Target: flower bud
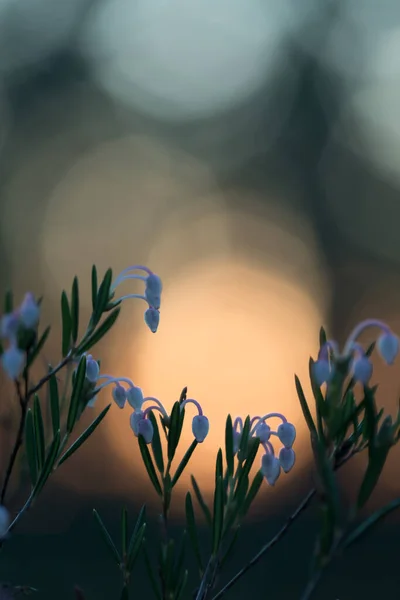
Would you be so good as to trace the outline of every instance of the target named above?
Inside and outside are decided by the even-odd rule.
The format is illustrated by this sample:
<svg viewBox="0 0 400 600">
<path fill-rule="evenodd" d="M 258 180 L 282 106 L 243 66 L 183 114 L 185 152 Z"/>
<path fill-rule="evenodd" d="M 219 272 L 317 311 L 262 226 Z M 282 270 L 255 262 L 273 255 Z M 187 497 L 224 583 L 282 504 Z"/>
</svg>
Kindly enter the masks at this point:
<svg viewBox="0 0 400 600">
<path fill-rule="evenodd" d="M 320 386 L 330 381 L 332 372 L 331 371 L 331 367 L 328 360 L 323 359 L 319 359 L 313 363 L 312 370 L 313 376 L 315 381 L 318 386 Z"/>
<path fill-rule="evenodd" d="M 25 365 L 26 359 L 25 353 L 21 350 L 15 345 L 11 345 L 7 350 L 5 350 L 1 357 L 2 366 L 4 370 L 11 379 L 16 380 L 21 374 Z"/>
<path fill-rule="evenodd" d="M 145 311 L 144 318 L 145 322 L 153 334 L 157 331 L 159 325 L 160 315 L 158 310 L 152 307 L 150 307 Z"/>
<path fill-rule="evenodd" d="M 284 472 L 287 473 L 291 470 L 294 465 L 296 456 L 295 457 L 295 453 L 292 448 L 287 448 L 285 447 L 280 450 L 279 459 L 280 464 Z"/>
<path fill-rule="evenodd" d="M 93 359 L 92 355 L 88 355 L 86 359 L 86 376 L 87 380 L 91 383 L 96 383 L 97 380 L 99 375 L 100 369 L 97 361 Z"/>
<path fill-rule="evenodd" d="M 9 512 L 8 511 L 4 505 L 0 505 L 0 540 L 5 538 L 7 534 L 9 526 L 11 521 Z"/>
<path fill-rule="evenodd" d="M 383 333 L 378 339 L 377 344 L 377 348 L 380 354 L 383 359 L 388 365 L 392 365 L 399 351 L 399 341 L 397 336 L 391 333 Z"/>
<path fill-rule="evenodd" d="M 373 369 L 372 363 L 370 361 L 367 356 L 363 356 L 356 358 L 353 362 L 353 376 L 355 380 L 363 384 L 363 385 L 368 383 L 372 375 Z"/>
<path fill-rule="evenodd" d="M 145 296 L 150 306 L 154 307 L 156 309 L 160 309 L 160 300 L 162 289 L 162 283 L 160 277 L 152 272 L 146 279 Z"/>
<path fill-rule="evenodd" d="M 20 319 L 23 325 L 28 329 L 35 329 L 39 321 L 40 313 L 40 308 L 34 298 L 32 293 L 28 292 L 25 296 L 21 305 L 19 309 L 19 313 Z"/>
<path fill-rule="evenodd" d="M 273 486 L 276 482 L 280 475 L 281 467 L 279 460 L 274 456 L 270 453 L 265 453 L 262 458 L 262 462 L 261 471 L 263 475 L 266 479 L 269 485 Z"/>
<path fill-rule="evenodd" d="M 143 418 L 138 421 L 138 434 L 143 436 L 145 442 L 148 444 L 152 442 L 154 431 L 153 426 L 151 422 L 148 418 Z"/>
<path fill-rule="evenodd" d="M 19 324 L 19 319 L 17 314 L 14 312 L 3 315 L 0 321 L 0 335 L 1 337 L 9 340 L 15 338 L 18 330 Z"/>
<path fill-rule="evenodd" d="M 119 384 L 117 384 L 112 391 L 112 395 L 113 399 L 119 408 L 123 409 L 125 405 L 127 398 L 127 394 L 125 388 Z"/>
<path fill-rule="evenodd" d="M 143 394 L 141 388 L 137 387 L 138 386 L 134 386 L 129 388 L 126 392 L 126 398 L 131 407 L 136 411 L 140 411 L 144 400 Z"/>
<path fill-rule="evenodd" d="M 271 428 L 266 423 L 260 422 L 257 426 L 255 430 L 255 435 L 259 438 L 261 443 L 263 443 L 267 442 L 270 438 L 271 432 Z"/>
<path fill-rule="evenodd" d="M 277 434 L 279 438 L 283 445 L 287 448 L 291 448 L 295 440 L 296 436 L 296 431 L 294 425 L 288 422 L 279 425 L 277 429 Z"/>
<path fill-rule="evenodd" d="M 139 423 L 144 419 L 142 411 L 136 411 L 138 412 L 133 412 L 130 417 L 130 425 L 135 435 L 138 436 L 139 432 Z"/>
<path fill-rule="evenodd" d="M 207 417 L 203 415 L 197 415 L 193 418 L 192 425 L 192 431 L 195 438 L 197 442 L 202 443 L 208 434 L 209 430 L 209 421 Z"/>
</svg>

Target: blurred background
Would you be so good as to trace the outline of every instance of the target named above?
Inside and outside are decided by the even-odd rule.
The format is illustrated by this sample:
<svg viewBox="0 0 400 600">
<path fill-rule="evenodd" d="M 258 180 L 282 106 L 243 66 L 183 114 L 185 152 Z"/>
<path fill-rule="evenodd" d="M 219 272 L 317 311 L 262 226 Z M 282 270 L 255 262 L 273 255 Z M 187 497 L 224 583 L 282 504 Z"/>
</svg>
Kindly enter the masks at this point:
<svg viewBox="0 0 400 600">
<path fill-rule="evenodd" d="M 394 0 L 168 0 L 0 0 L 0 289 L 13 288 L 17 299 L 28 289 L 44 297 L 42 323 L 54 325 L 44 358 L 55 363 L 60 353 L 59 296 L 78 274 L 82 292 L 82 319 L 90 316 L 90 272 L 93 262 L 102 271 L 111 266 L 116 274 L 130 264 L 145 264 L 162 276 L 165 290 L 159 332 L 153 337 L 144 324 L 141 302 L 125 303 L 118 325 L 96 351 L 105 372 L 132 378 L 147 394 L 159 397 L 169 409 L 185 386 L 202 405 L 211 422 L 210 437 L 197 451 L 175 497 L 173 527 L 180 533 L 184 522 L 184 497 L 193 471 L 209 497 L 213 480 L 214 457 L 223 440 L 226 415 L 256 414 L 281 410 L 298 428 L 296 467 L 272 489 L 266 483 L 242 533 L 241 544 L 221 584 L 276 532 L 313 483 L 309 442 L 292 383 L 295 371 L 307 387 L 308 357 L 316 355 L 321 324 L 341 344 L 353 326 L 364 317 L 382 318 L 400 333 L 400 4 Z M 118 597 L 119 575 L 101 542 L 90 511 L 96 506 L 111 531 L 117 532 L 122 504 L 128 506 L 132 522 L 144 500 L 149 503 L 152 537 L 158 534 L 156 498 L 141 465 L 136 441 L 129 427 L 129 412 L 115 407 L 85 448 L 59 470 L 2 555 L 0 579 L 35 586 L 44 600 L 71 599 L 75 582 L 85 590 L 88 599 L 111 600 Z M 400 513 L 333 565 L 314 597 L 326 600 L 395 597 L 400 587 L 396 560 L 400 546 Z M 298 598 L 305 582 L 317 524 L 312 510 L 294 525 L 289 535 L 226 596 L 236 600 L 263 590 L 271 598 Z M 0 465 L 4 468 L 17 417 L 12 389 L 2 381 L 0 411 L 2 434 Z M 400 494 L 399 452 L 394 450 L 367 512 Z M 374 379 L 384 378 L 378 398 L 387 411 L 396 412 L 400 386 L 399 368 L 387 370 L 377 360 Z M 351 498 L 359 484 L 363 460 L 354 460 L 340 474 L 344 494 Z M 137 572 L 137 597 L 146 598 L 146 575 Z M 105 391 L 81 428 L 111 399 Z M 26 492 L 15 486 L 9 501 L 17 509 Z M 190 425 L 186 426 L 182 454 L 191 441 Z"/>
</svg>

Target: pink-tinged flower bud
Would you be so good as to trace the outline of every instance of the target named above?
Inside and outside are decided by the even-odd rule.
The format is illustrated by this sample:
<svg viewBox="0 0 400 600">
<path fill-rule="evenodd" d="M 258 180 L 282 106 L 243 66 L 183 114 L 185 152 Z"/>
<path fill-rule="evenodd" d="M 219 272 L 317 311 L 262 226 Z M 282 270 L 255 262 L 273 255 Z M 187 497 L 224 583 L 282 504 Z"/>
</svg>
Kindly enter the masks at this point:
<svg viewBox="0 0 400 600">
<path fill-rule="evenodd" d="M 261 443 L 265 443 L 266 442 L 270 439 L 271 433 L 271 428 L 266 423 L 260 422 L 257 426 L 255 430 L 255 435 L 259 438 Z"/>
<path fill-rule="evenodd" d="M 296 456 L 295 457 L 295 453 L 292 448 L 287 448 L 285 447 L 280 450 L 279 457 L 279 461 L 282 468 L 285 473 L 287 473 L 291 470 L 294 465 Z"/>
<path fill-rule="evenodd" d="M 150 306 L 151 306 L 158 310 L 160 306 L 162 287 L 162 283 L 160 277 L 152 272 L 146 279 L 145 297 Z"/>
<path fill-rule="evenodd" d="M 99 366 L 97 361 L 93 359 L 92 355 L 88 355 L 86 359 L 86 376 L 87 380 L 91 383 L 96 383 L 97 380 L 99 376 L 100 370 Z"/>
<path fill-rule="evenodd" d="M 5 339 L 14 339 L 17 333 L 19 325 L 19 318 L 17 313 L 14 312 L 3 315 L 0 321 L 0 336 Z"/>
<path fill-rule="evenodd" d="M 156 333 L 157 330 L 159 325 L 160 318 L 160 314 L 158 310 L 151 306 L 145 311 L 144 318 L 145 322 L 151 331 L 152 333 Z"/>
<path fill-rule="evenodd" d="M 19 309 L 19 313 L 20 319 L 23 325 L 28 329 L 35 329 L 38 324 L 40 316 L 40 308 L 34 298 L 32 293 L 28 292 L 25 296 Z"/>
<path fill-rule="evenodd" d="M 153 437 L 154 431 L 153 426 L 151 422 L 148 418 L 143 418 L 138 421 L 138 434 L 143 436 L 144 440 L 147 444 L 151 443 Z"/>
<path fill-rule="evenodd" d="M 287 448 L 291 448 L 295 440 L 296 436 L 296 430 L 293 424 L 289 423 L 290 422 L 286 422 L 279 425 L 277 429 L 277 434 L 279 438 L 283 445 Z"/>
<path fill-rule="evenodd" d="M 207 417 L 203 415 L 197 415 L 193 418 L 192 425 L 192 431 L 195 438 L 197 442 L 202 443 L 208 434 L 209 430 L 209 421 Z"/>
<path fill-rule="evenodd" d="M 268 452 L 263 455 L 262 460 L 261 472 L 266 479 L 269 485 L 273 486 L 276 482 L 280 475 L 281 470 L 281 466 L 279 460 L 271 453 Z"/>
<path fill-rule="evenodd" d="M 377 344 L 377 348 L 381 356 L 385 361 L 388 365 L 392 365 L 399 351 L 399 340 L 397 336 L 391 333 L 383 333 L 378 339 Z"/>
<path fill-rule="evenodd" d="M 312 371 L 313 377 L 317 385 L 320 386 L 330 381 L 332 374 L 331 367 L 328 360 L 323 359 L 319 359 L 312 365 Z"/>
<path fill-rule="evenodd" d="M 126 392 L 127 401 L 132 408 L 136 411 L 141 411 L 144 399 L 143 394 L 141 388 L 135 386 L 131 386 Z"/>
<path fill-rule="evenodd" d="M 4 505 L 0 505 L 0 540 L 4 539 L 7 535 L 8 529 L 10 525 L 11 520 L 10 518 L 10 514 Z"/>
<path fill-rule="evenodd" d="M 144 413 L 141 411 L 136 411 L 138 412 L 133 412 L 130 417 L 130 425 L 136 437 L 139 435 L 139 424 L 144 418 Z"/>
<path fill-rule="evenodd" d="M 26 360 L 26 354 L 15 345 L 11 345 L 7 350 L 5 350 L 1 357 L 2 365 L 4 370 L 11 379 L 16 380 L 21 374 L 24 368 Z"/>
<path fill-rule="evenodd" d="M 125 405 L 127 398 L 127 394 L 125 388 L 119 384 L 117 384 L 112 391 L 112 396 L 115 402 L 120 409 L 123 409 Z"/>
<path fill-rule="evenodd" d="M 367 384 L 371 378 L 373 372 L 373 368 L 372 364 L 369 359 L 365 356 L 360 356 L 354 360 L 353 365 L 353 376 L 355 380 L 363 384 Z"/>
</svg>

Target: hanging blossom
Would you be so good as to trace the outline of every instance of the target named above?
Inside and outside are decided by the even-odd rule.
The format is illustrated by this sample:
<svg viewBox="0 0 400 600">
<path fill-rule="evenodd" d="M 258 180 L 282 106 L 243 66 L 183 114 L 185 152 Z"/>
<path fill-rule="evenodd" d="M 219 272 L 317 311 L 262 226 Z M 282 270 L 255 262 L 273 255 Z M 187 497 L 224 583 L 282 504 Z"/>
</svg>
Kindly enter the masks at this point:
<svg viewBox="0 0 400 600">
<path fill-rule="evenodd" d="M 296 430 L 293 424 L 289 423 L 285 417 L 279 413 L 269 413 L 261 417 L 257 416 L 252 418 L 250 422 L 250 437 L 259 438 L 264 451 L 261 463 L 261 470 L 268 483 L 273 486 L 276 482 L 280 475 L 282 469 L 286 474 L 290 471 L 294 465 L 296 456 L 292 447 L 296 437 Z M 233 426 L 233 449 L 235 455 L 238 452 L 243 431 L 243 420 L 239 417 L 235 419 Z M 276 436 L 283 445 L 277 458 L 270 440 L 271 436 Z M 266 421 L 273 418 L 279 418 L 282 422 L 278 427 L 276 431 L 272 430 Z"/>
<path fill-rule="evenodd" d="M 96 390 L 96 394 L 103 388 L 109 385 L 113 385 L 112 395 L 113 399 L 119 408 L 123 409 L 127 401 L 133 410 L 130 419 L 130 424 L 135 436 L 142 435 L 146 443 L 151 443 L 154 432 L 153 426 L 149 417 L 150 412 L 155 410 L 161 413 L 164 418 L 169 419 L 169 416 L 164 406 L 157 398 L 150 396 L 144 397 L 142 389 L 136 386 L 129 378 L 123 377 L 114 377 L 110 375 L 99 375 L 97 380 L 106 379 Z M 181 411 L 188 404 L 192 404 L 197 408 L 197 412 L 192 421 L 192 431 L 197 442 L 202 443 L 208 434 L 209 428 L 209 420 L 203 413 L 201 405 L 195 399 L 186 399 L 181 404 Z M 148 401 L 152 403 L 149 407 L 143 408 Z"/>
<path fill-rule="evenodd" d="M 21 374 L 26 364 L 26 352 L 18 346 L 18 332 L 22 329 L 35 331 L 38 325 L 40 316 L 40 308 L 32 293 L 27 292 L 20 306 L 15 309 L 11 312 L 3 315 L 0 320 L 0 339 L 8 345 L 2 354 L 1 359 L 2 366 L 7 375 L 13 380 L 17 380 Z"/>
<path fill-rule="evenodd" d="M 344 349 L 341 355 L 337 342 L 333 341 L 327 341 L 320 349 L 317 360 L 313 366 L 313 375 L 317 384 L 321 386 L 322 384 L 330 382 L 334 373 L 334 365 L 336 360 L 342 360 L 351 359 L 351 373 L 354 380 L 363 384 L 367 384 L 372 376 L 373 369 L 372 364 L 364 349 L 357 340 L 362 332 L 371 327 L 375 327 L 380 329 L 382 333 L 376 340 L 377 350 L 381 357 L 387 365 L 393 365 L 399 351 L 399 339 L 384 322 L 374 319 L 370 319 L 362 322 L 355 327 L 349 336 L 345 344 Z"/>
<path fill-rule="evenodd" d="M 133 279 L 145 281 L 145 289 L 144 294 L 130 294 L 122 296 L 113 302 L 119 303 L 124 300 L 132 298 L 136 298 L 144 300 L 149 305 L 144 314 L 144 319 L 146 324 L 154 334 L 157 330 L 159 325 L 162 284 L 160 277 L 144 266 L 138 265 L 134 265 L 126 268 L 116 278 L 111 287 L 112 298 L 114 298 L 116 289 L 122 282 Z M 146 273 L 146 275 L 141 275 L 133 273 L 133 271 L 141 271 Z"/>
</svg>

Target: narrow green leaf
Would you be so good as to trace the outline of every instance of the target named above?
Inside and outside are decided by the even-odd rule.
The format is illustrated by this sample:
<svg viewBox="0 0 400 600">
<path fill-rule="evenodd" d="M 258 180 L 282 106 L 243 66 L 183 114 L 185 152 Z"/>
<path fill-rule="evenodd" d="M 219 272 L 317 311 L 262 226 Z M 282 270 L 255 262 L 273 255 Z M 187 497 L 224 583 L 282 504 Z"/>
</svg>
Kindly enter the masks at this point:
<svg viewBox="0 0 400 600">
<path fill-rule="evenodd" d="M 194 439 L 192 443 L 186 452 L 179 465 L 178 466 L 176 471 L 172 479 L 171 486 L 174 487 L 178 481 L 182 473 L 186 467 L 192 455 L 198 444 L 197 440 Z"/>
<path fill-rule="evenodd" d="M 96 299 L 95 306 L 92 317 L 92 326 L 95 327 L 99 321 L 109 301 L 110 297 L 110 291 L 112 280 L 112 269 L 108 269 L 106 272 L 98 290 Z"/>
<path fill-rule="evenodd" d="M 222 477 L 218 477 L 216 483 L 214 495 L 213 529 L 213 534 L 212 551 L 214 556 L 216 556 L 218 552 L 220 545 L 223 528 L 224 520 L 224 497 Z"/>
<path fill-rule="evenodd" d="M 120 308 L 116 308 L 113 312 L 110 313 L 96 330 L 89 336 L 84 338 L 78 349 L 80 353 L 86 352 L 101 340 L 112 327 L 115 323 L 120 313 Z"/>
<path fill-rule="evenodd" d="M 170 420 L 170 424 L 168 432 L 168 445 L 167 452 L 169 463 L 173 460 L 179 441 L 181 425 L 181 406 L 179 402 L 175 402 L 171 412 Z"/>
<path fill-rule="evenodd" d="M 252 466 L 257 455 L 260 444 L 260 438 L 252 438 L 251 441 L 250 447 L 247 458 L 239 474 L 238 478 L 237 487 L 235 493 L 235 499 L 239 501 L 239 496 L 242 491 L 242 487 L 247 477 L 247 481 Z M 246 489 L 247 492 L 247 486 Z"/>
<path fill-rule="evenodd" d="M 58 431 L 55 436 L 51 444 L 45 461 L 42 470 L 39 475 L 37 482 L 34 489 L 34 498 L 40 493 L 44 486 L 51 472 L 53 471 L 60 445 L 60 431 Z"/>
<path fill-rule="evenodd" d="M 158 600 L 162 600 L 162 596 L 158 586 L 158 584 L 153 571 L 152 564 L 147 551 L 145 547 L 144 546 L 143 551 L 146 568 L 150 581 L 154 594 L 157 599 Z"/>
<path fill-rule="evenodd" d="M 45 460 L 45 442 L 44 427 L 40 403 L 40 402 L 38 397 L 36 393 L 34 397 L 33 408 L 33 417 L 35 433 L 36 448 L 38 467 L 39 472 L 42 468 Z"/>
<path fill-rule="evenodd" d="M 76 421 L 79 405 L 82 398 L 82 393 L 86 375 L 86 356 L 83 355 L 80 360 L 79 364 L 77 368 L 76 373 L 73 384 L 70 402 L 67 419 L 67 432 L 71 433 Z"/>
<path fill-rule="evenodd" d="M 246 515 L 251 505 L 255 499 L 262 484 L 264 479 L 263 473 L 259 470 L 255 476 L 246 497 L 241 510 L 241 514 L 242 518 Z"/>
<path fill-rule="evenodd" d="M 95 309 L 98 291 L 97 274 L 97 270 L 95 265 L 92 266 L 91 277 L 91 288 L 92 306 L 93 312 Z"/>
<path fill-rule="evenodd" d="M 122 564 L 122 559 L 110 535 L 98 513 L 94 508 L 93 510 L 93 514 L 98 525 L 100 529 L 101 534 L 106 544 L 118 565 Z"/>
<path fill-rule="evenodd" d="M 362 481 L 357 500 L 357 505 L 358 509 L 362 508 L 366 503 L 370 497 L 376 486 L 380 477 L 388 455 L 390 447 L 388 446 L 373 446 L 372 449 L 369 445 L 368 449 L 369 453 L 369 462 Z"/>
<path fill-rule="evenodd" d="M 37 456 L 35 436 L 34 424 L 32 412 L 30 407 L 27 412 L 26 418 L 25 429 L 25 442 L 26 452 L 28 464 L 32 486 L 35 486 L 37 479 Z"/>
<path fill-rule="evenodd" d="M 53 432 L 53 437 L 56 433 L 60 428 L 60 402 L 58 388 L 58 384 L 57 380 L 56 375 L 52 374 L 49 380 L 49 394 L 51 413 L 52 424 Z"/>
<path fill-rule="evenodd" d="M 365 405 L 364 420 L 363 436 L 365 440 L 369 442 L 369 452 L 373 446 L 375 441 L 377 430 L 377 413 L 375 399 L 373 390 L 365 386 L 364 389 L 364 401 Z"/>
<path fill-rule="evenodd" d="M 75 275 L 72 286 L 71 299 L 71 333 L 73 344 L 77 341 L 78 336 L 79 324 L 79 292 L 78 279 Z"/>
<path fill-rule="evenodd" d="M 238 540 L 240 530 L 240 526 L 238 526 L 235 530 L 228 547 L 225 553 L 220 562 L 220 570 L 222 570 L 226 563 L 236 544 Z"/>
<path fill-rule="evenodd" d="M 176 589 L 175 596 L 176 600 L 180 600 L 183 596 L 183 592 L 184 592 L 187 582 L 188 578 L 188 570 L 185 570 L 182 578 L 179 584 Z"/>
<path fill-rule="evenodd" d="M 385 506 L 378 510 L 366 519 L 351 532 L 346 538 L 343 545 L 343 549 L 347 548 L 355 542 L 357 541 L 364 535 L 381 520 L 385 517 L 391 512 L 399 508 L 400 506 L 400 499 L 398 498 L 391 502 Z"/>
<path fill-rule="evenodd" d="M 164 471 L 164 464 L 163 455 L 157 419 L 151 410 L 149 413 L 149 418 L 153 426 L 153 430 L 154 430 L 152 442 L 151 444 L 156 465 L 160 473 L 163 475 Z"/>
<path fill-rule="evenodd" d="M 295 384 L 297 393 L 306 423 L 309 429 L 310 433 L 317 433 L 316 427 L 310 411 L 299 379 L 297 375 L 295 375 Z"/>
<path fill-rule="evenodd" d="M 143 505 L 140 511 L 133 531 L 129 542 L 129 546 L 127 552 L 127 557 L 128 563 L 131 556 L 136 546 L 136 542 L 138 535 L 138 533 L 144 523 L 145 523 L 146 509 L 145 505 Z"/>
<path fill-rule="evenodd" d="M 72 325 L 70 309 L 67 295 L 64 290 L 61 295 L 61 303 L 62 325 L 62 356 L 65 357 L 68 353 L 71 346 L 71 337 Z"/>
<path fill-rule="evenodd" d="M 205 517 L 207 523 L 211 528 L 212 524 L 212 518 L 210 510 L 207 505 L 201 493 L 200 489 L 194 476 L 191 474 L 191 481 L 196 498 L 201 509 Z"/>
<path fill-rule="evenodd" d="M 88 427 L 75 441 L 61 457 L 58 463 L 58 467 L 74 454 L 79 448 L 92 434 L 104 418 L 111 406 L 109 403 L 101 412 Z"/>
<path fill-rule="evenodd" d="M 126 568 L 129 574 L 133 569 L 139 554 L 139 551 L 142 547 L 145 532 L 147 527 L 146 523 L 143 523 L 137 533 L 137 534 L 133 540 L 132 546 L 130 546 L 129 551 L 127 557 L 127 561 Z"/>
<path fill-rule="evenodd" d="M 151 456 L 146 443 L 142 435 L 139 435 L 138 438 L 140 451 L 142 456 L 143 461 L 150 479 L 158 495 L 161 497 L 163 496 L 162 490 Z"/>
<path fill-rule="evenodd" d="M 46 342 L 50 332 L 51 328 L 49 325 L 44 331 L 35 345 L 28 355 L 25 369 L 29 369 L 29 368 L 34 362 L 42 350 Z"/>
<path fill-rule="evenodd" d="M 227 467 L 228 476 L 231 477 L 233 476 L 234 466 L 233 440 L 233 429 L 232 418 L 230 414 L 229 414 L 226 421 L 225 434 L 225 452 Z"/>
<path fill-rule="evenodd" d="M 185 561 L 186 549 L 186 545 L 187 533 L 184 529 L 179 550 L 177 554 L 177 558 L 176 563 L 174 570 L 175 574 L 174 583 L 174 588 L 177 589 L 179 588 L 181 577 L 182 579 L 183 566 Z"/>
<path fill-rule="evenodd" d="M 239 448 L 239 453 L 238 453 L 241 461 L 245 459 L 247 454 L 248 446 L 250 431 L 250 418 L 248 415 L 245 420 L 241 436 Z"/>
<path fill-rule="evenodd" d="M 5 294 L 4 303 L 4 312 L 5 314 L 12 313 L 13 309 L 13 294 L 11 290 L 7 290 Z"/>
<path fill-rule="evenodd" d="M 313 369 L 315 362 L 310 356 L 309 363 L 309 375 L 313 394 L 315 401 L 316 408 L 317 424 L 318 434 L 320 439 L 324 439 L 323 420 L 328 418 L 329 414 L 329 407 L 325 401 L 319 385 L 316 382 L 314 376 Z"/>
<path fill-rule="evenodd" d="M 195 555 L 200 572 L 203 573 L 204 571 L 203 563 L 201 555 L 199 542 L 194 511 L 193 504 L 190 492 L 187 492 L 186 497 L 185 503 L 186 517 L 187 529 L 188 533 Z"/>
<path fill-rule="evenodd" d="M 327 341 L 327 336 L 324 328 L 322 327 L 320 328 L 319 337 L 319 343 L 321 349 L 326 343 Z"/>
<path fill-rule="evenodd" d="M 128 537 L 128 516 L 126 507 L 122 507 L 121 520 L 121 549 L 122 547 L 121 554 L 124 560 L 126 560 L 127 553 Z"/>
</svg>

